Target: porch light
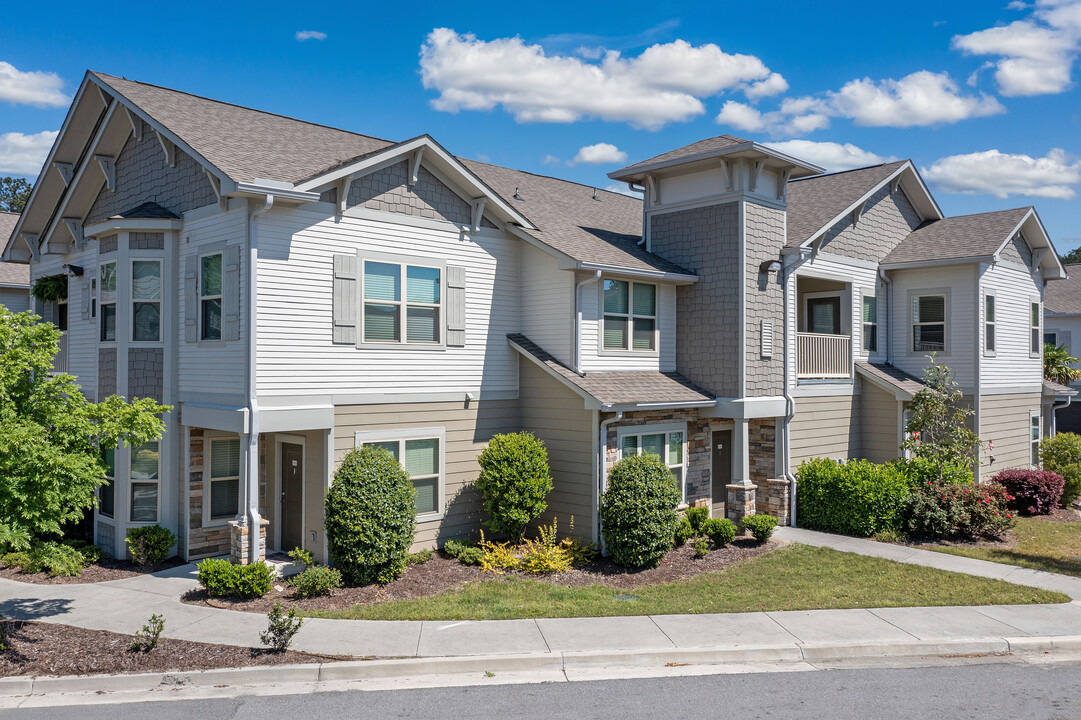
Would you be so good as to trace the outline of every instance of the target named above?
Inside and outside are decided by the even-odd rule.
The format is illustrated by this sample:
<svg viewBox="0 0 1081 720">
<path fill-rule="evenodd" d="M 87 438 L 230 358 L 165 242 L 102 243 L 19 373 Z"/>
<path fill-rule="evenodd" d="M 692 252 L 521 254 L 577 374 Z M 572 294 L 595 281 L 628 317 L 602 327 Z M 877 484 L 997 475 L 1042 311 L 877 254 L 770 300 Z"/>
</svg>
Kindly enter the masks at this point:
<svg viewBox="0 0 1081 720">
<path fill-rule="evenodd" d="M 775 273 L 780 271 L 782 267 L 781 261 L 774 259 L 772 260 L 767 260 L 761 263 L 759 268 L 761 273 Z"/>
</svg>

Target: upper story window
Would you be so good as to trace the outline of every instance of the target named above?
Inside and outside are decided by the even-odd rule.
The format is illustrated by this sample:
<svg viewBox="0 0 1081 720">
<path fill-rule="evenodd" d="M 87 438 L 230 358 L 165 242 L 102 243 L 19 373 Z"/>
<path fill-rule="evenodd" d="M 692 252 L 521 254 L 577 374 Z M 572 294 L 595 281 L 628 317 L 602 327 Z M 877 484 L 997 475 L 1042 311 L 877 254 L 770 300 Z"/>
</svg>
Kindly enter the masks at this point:
<svg viewBox="0 0 1081 720">
<path fill-rule="evenodd" d="M 640 454 L 651 454 L 661 458 L 673 473 L 682 502 L 686 501 L 685 464 L 685 429 L 681 427 L 677 429 L 661 426 L 635 428 L 630 432 L 620 434 L 620 452 L 622 457 Z"/>
<path fill-rule="evenodd" d="M 100 315 L 100 341 L 116 341 L 116 262 L 110 262 L 100 265 L 100 295 L 99 299 Z"/>
<path fill-rule="evenodd" d="M 877 300 L 876 296 L 865 296 L 863 298 L 863 332 L 862 336 L 863 350 L 869 352 L 877 352 L 877 321 L 878 317 Z"/>
<path fill-rule="evenodd" d="M 161 342 L 162 264 L 160 260 L 134 260 L 132 264 L 132 340 L 138 342 Z"/>
<path fill-rule="evenodd" d="M 652 284 L 605 279 L 603 283 L 603 350 L 652 351 L 656 349 L 656 306 L 657 286 Z"/>
<path fill-rule="evenodd" d="M 1058 342 L 1058 334 L 1055 330 L 1050 332 L 1045 332 L 1043 335 L 1043 341 L 1045 345 L 1049 344 L 1057 347 L 1059 343 Z"/>
<path fill-rule="evenodd" d="M 200 329 L 199 336 L 201 340 L 220 340 L 222 336 L 223 256 L 221 252 L 201 256 L 199 266 L 199 307 Z"/>
<path fill-rule="evenodd" d="M 131 490 L 130 521 L 157 523 L 159 516 L 159 445 L 157 441 L 131 449 Z"/>
<path fill-rule="evenodd" d="M 389 343 L 437 344 L 441 342 L 442 297 L 441 288 L 441 268 L 369 260 L 363 262 L 363 291 L 362 334 L 364 342 Z M 403 335 L 403 313 L 405 330 Z"/>
<path fill-rule="evenodd" d="M 102 458 L 106 468 L 106 482 L 100 486 L 98 490 L 99 500 L 98 513 L 102 516 L 110 518 L 114 517 L 114 508 L 115 504 L 114 500 L 115 468 L 115 449 L 110 448 L 102 450 Z"/>
<path fill-rule="evenodd" d="M 1037 355 L 1042 353 L 1041 334 L 1040 328 L 1041 314 L 1041 305 L 1037 302 L 1031 302 L 1030 325 L 1030 354 Z"/>
<path fill-rule="evenodd" d="M 994 352 L 996 348 L 996 339 L 995 300 L 995 296 L 986 294 L 985 299 L 984 319 L 985 331 L 984 336 L 985 352 Z"/>
<path fill-rule="evenodd" d="M 913 296 L 912 301 L 912 324 L 913 352 L 937 352 L 944 351 L 946 346 L 946 296 L 941 294 Z"/>
</svg>

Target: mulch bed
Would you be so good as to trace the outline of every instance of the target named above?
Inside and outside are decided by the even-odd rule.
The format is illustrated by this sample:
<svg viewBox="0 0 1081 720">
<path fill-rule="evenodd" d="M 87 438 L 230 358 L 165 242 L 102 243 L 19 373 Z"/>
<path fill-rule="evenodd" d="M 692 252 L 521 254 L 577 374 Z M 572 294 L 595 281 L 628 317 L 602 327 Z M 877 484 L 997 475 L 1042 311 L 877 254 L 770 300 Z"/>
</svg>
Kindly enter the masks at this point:
<svg viewBox="0 0 1081 720">
<path fill-rule="evenodd" d="M 914 547 L 952 547 L 991 548 L 1001 550 L 1008 550 L 1017 546 L 1019 541 L 1015 533 L 1011 530 L 996 538 L 992 537 L 944 539 L 938 538 L 924 538 L 910 536 L 905 544 Z M 1056 508 L 1048 515 L 1028 516 L 1045 522 L 1068 523 L 1081 523 L 1081 514 L 1077 510 L 1064 508 Z"/>
<path fill-rule="evenodd" d="M 30 574 L 21 572 L 18 568 L 8 567 L 0 565 L 0 578 L 35 584 L 79 584 L 103 582 L 124 579 L 157 572 L 184 565 L 184 561 L 176 557 L 159 564 L 141 567 L 129 561 L 104 558 L 102 560 L 87 567 L 76 577 L 50 576 L 44 572 Z"/>
<path fill-rule="evenodd" d="M 134 636 L 52 623 L 21 621 L 1 621 L 0 626 L 9 649 L 0 653 L 0 677 L 23 676 L 53 676 L 183 671 L 320 662 L 327 658 L 290 651 L 276 653 L 261 649 L 203 643 L 163 638 L 157 647 L 147 653 L 129 650 Z"/>
<path fill-rule="evenodd" d="M 1061 508 L 1056 508 L 1048 515 L 1040 516 L 1040 519 L 1051 522 L 1064 522 L 1068 523 L 1077 522 L 1081 522 L 1081 511 L 1073 509 Z"/>
<path fill-rule="evenodd" d="M 341 588 L 330 596 L 304 599 L 295 597 L 293 590 L 286 582 L 277 582 L 266 596 L 252 600 L 209 598 L 203 589 L 188 592 L 182 599 L 187 603 L 265 614 L 279 601 L 287 608 L 291 606 L 303 611 L 344 609 L 352 606 L 433 596 L 468 584 L 507 577 L 534 579 L 561 586 L 576 587 L 602 585 L 621 590 L 675 581 L 723 569 L 761 555 L 785 543 L 775 539 L 761 545 L 751 538 L 740 538 L 721 549 L 712 551 L 704 558 L 696 558 L 692 543 L 671 550 L 658 567 L 644 570 L 629 570 L 600 557 L 587 567 L 550 575 L 528 575 L 514 572 L 501 576 L 481 572 L 477 566 L 467 566 L 437 553 L 426 564 L 409 566 L 400 578 L 384 586 L 372 585 Z"/>
</svg>

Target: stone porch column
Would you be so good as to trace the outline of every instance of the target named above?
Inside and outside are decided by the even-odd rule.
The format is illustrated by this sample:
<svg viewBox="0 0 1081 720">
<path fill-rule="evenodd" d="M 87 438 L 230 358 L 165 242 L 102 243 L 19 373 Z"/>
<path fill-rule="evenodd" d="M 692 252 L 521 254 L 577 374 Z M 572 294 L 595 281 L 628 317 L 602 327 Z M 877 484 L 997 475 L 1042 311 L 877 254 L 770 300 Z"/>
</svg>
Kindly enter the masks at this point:
<svg viewBox="0 0 1081 720">
<path fill-rule="evenodd" d="M 728 519 L 735 523 L 741 532 L 744 528 L 742 518 L 755 514 L 756 502 L 756 487 L 752 480 L 750 470 L 750 448 L 749 437 L 750 433 L 749 420 L 737 418 L 734 422 L 733 441 L 733 476 L 732 484 L 727 485 L 727 503 L 726 512 Z"/>
</svg>

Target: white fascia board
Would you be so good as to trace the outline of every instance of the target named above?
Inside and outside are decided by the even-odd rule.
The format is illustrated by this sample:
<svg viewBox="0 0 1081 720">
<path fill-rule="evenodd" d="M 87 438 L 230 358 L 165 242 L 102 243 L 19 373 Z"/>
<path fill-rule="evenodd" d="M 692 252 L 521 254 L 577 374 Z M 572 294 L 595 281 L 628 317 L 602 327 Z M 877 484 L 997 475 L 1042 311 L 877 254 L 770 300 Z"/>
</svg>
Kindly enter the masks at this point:
<svg viewBox="0 0 1081 720">
<path fill-rule="evenodd" d="M 183 221 L 178 219 L 156 218 L 109 218 L 100 222 L 84 228 L 84 237 L 94 237 L 117 231 L 180 231 L 183 227 Z"/>
<path fill-rule="evenodd" d="M 255 183 L 237 183 L 233 196 L 242 195 L 240 196 L 264 197 L 271 194 L 277 199 L 302 203 L 318 202 L 320 198 L 320 193 L 301 191 L 291 187 L 284 183 L 277 183 L 271 184 L 263 182 Z"/>
<path fill-rule="evenodd" d="M 324 406 L 260 408 L 259 419 L 259 432 L 293 432 L 311 430 L 330 429 L 334 428 L 334 405 Z"/>
<path fill-rule="evenodd" d="M 542 369 L 552 377 L 584 400 L 584 408 L 588 410 L 601 410 L 605 407 L 598 400 L 578 386 L 565 378 L 553 370 L 529 352 L 513 341 L 508 338 L 508 344 L 514 349 L 523 357 L 529 360 Z"/>
<path fill-rule="evenodd" d="M 784 416 L 787 411 L 787 402 L 784 396 L 767 396 L 763 397 L 725 398 L 718 398 L 711 409 L 700 414 L 704 417 L 710 417 L 742 420 L 747 419 L 778 417 Z"/>
<path fill-rule="evenodd" d="M 300 190 L 313 190 L 350 175 L 363 175 L 371 168 L 385 162 L 389 159 L 409 154 L 423 147 L 428 158 L 434 157 L 457 175 L 459 180 L 477 194 L 485 196 L 506 215 L 520 225 L 529 229 L 536 228 L 524 215 L 511 206 L 429 135 L 423 135 L 376 152 L 364 158 L 301 182 L 296 187 Z"/>
<path fill-rule="evenodd" d="M 935 219 L 943 219 L 945 216 L 936 200 L 933 196 L 918 170 L 909 160 L 905 167 L 912 169 L 912 176 L 916 182 L 924 198 L 931 206 Z"/>
<path fill-rule="evenodd" d="M 8 289 L 25 290 L 29 290 L 30 286 L 29 284 L 2 283 L 0 284 L 0 289 Z"/>
<path fill-rule="evenodd" d="M 824 168 L 752 141 L 671 159 L 637 167 L 630 173 L 625 172 L 626 168 L 608 173 L 607 177 L 616 181 L 632 182 L 637 178 L 669 168 L 712 159 L 716 159 L 748 152 L 756 152 L 771 157 L 781 164 L 802 168 L 808 171 L 808 175 L 817 175 L 826 172 Z"/>
<path fill-rule="evenodd" d="M 705 400 L 701 401 L 667 402 L 648 402 L 628 404 L 619 404 L 613 403 L 605 404 L 600 408 L 604 412 L 617 412 L 677 409 L 712 408 L 717 404 L 717 400 Z"/>
<path fill-rule="evenodd" d="M 1047 280 L 1067 279 L 1067 273 L 1059 258 L 1047 231 L 1034 208 L 1029 207 L 1025 215 L 994 252 L 996 258 L 1027 224 L 1030 228 L 1035 228 L 1035 232 L 1026 233 L 1026 241 L 1032 245 L 1033 249 L 1046 248 L 1049 252 L 1044 253 L 1040 260 L 1040 267 L 1049 261 L 1055 274 L 1047 276 Z M 1032 241 L 1040 242 L 1036 244 Z"/>
<path fill-rule="evenodd" d="M 884 263 L 880 265 L 880 269 L 885 270 L 906 270 L 917 269 L 925 267 L 935 267 L 962 264 L 985 263 L 991 263 L 995 262 L 995 256 L 991 255 L 976 256 L 930 260 L 923 260 L 895 263 Z"/>
<path fill-rule="evenodd" d="M 249 426 L 248 407 L 181 402 L 180 407 L 180 424 L 188 426 L 241 434 L 247 434 Z"/>
<path fill-rule="evenodd" d="M 554 257 L 559 264 L 560 269 L 571 270 L 576 268 L 578 263 L 575 259 L 564 253 L 553 248 L 516 225 L 508 224 L 506 230 L 528 244 Z"/>
</svg>

